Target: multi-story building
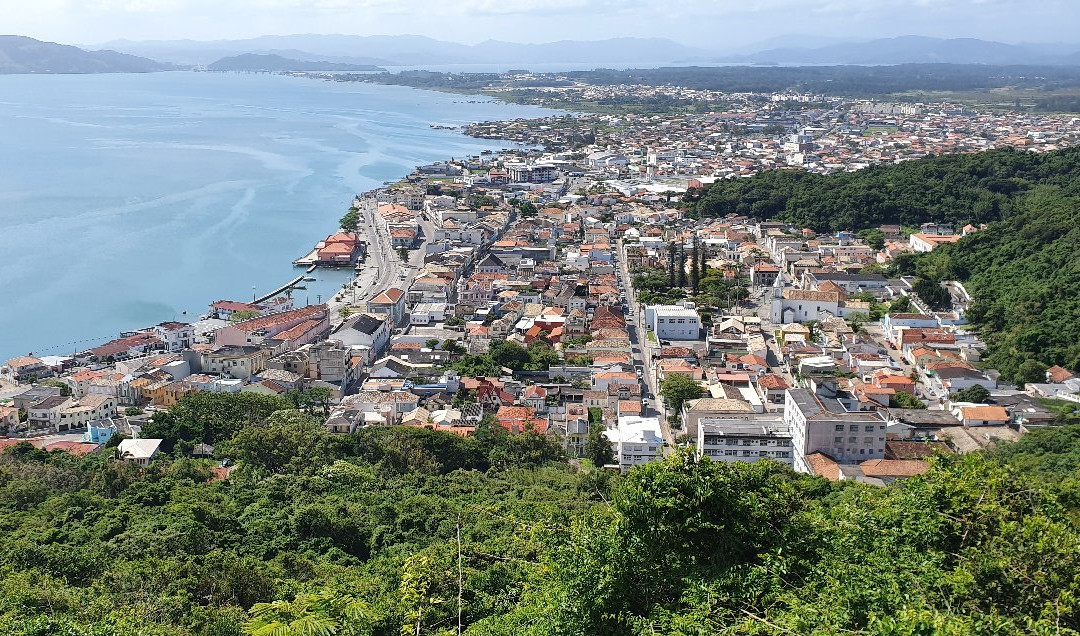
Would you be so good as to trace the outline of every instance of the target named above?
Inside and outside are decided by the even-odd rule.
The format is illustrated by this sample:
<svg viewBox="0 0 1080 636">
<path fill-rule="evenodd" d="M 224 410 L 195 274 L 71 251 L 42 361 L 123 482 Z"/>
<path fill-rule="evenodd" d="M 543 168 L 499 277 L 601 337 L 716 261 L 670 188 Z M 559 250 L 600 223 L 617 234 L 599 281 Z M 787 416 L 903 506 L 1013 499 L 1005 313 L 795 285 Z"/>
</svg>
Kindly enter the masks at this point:
<svg viewBox="0 0 1080 636">
<path fill-rule="evenodd" d="M 731 420 L 702 423 L 698 426 L 696 450 L 699 456 L 707 456 L 714 460 L 732 462 L 740 461 L 751 462 L 766 457 L 789 465 L 793 464 L 792 440 L 790 431 L 779 414 L 746 421 Z"/>
<path fill-rule="evenodd" d="M 635 466 L 645 464 L 662 456 L 663 450 L 663 442 L 659 420 L 655 417 L 624 416 L 619 418 L 617 428 L 606 430 L 604 433 L 615 451 L 617 460 L 621 471 L 625 472 Z"/>
<path fill-rule="evenodd" d="M 802 472 L 813 473 L 806 456 L 819 452 L 829 456 L 838 463 L 855 463 L 867 460 L 884 458 L 886 434 L 886 421 L 875 411 L 849 411 L 838 397 L 832 385 L 828 383 L 820 383 L 817 392 L 803 388 L 787 389 L 784 416 L 784 422 L 791 432 L 795 469 Z"/>
<path fill-rule="evenodd" d="M 698 312 L 694 309 L 677 305 L 651 305 L 646 307 L 646 323 L 649 330 L 653 332 L 659 340 L 698 340 L 700 336 L 701 321 Z"/>
</svg>

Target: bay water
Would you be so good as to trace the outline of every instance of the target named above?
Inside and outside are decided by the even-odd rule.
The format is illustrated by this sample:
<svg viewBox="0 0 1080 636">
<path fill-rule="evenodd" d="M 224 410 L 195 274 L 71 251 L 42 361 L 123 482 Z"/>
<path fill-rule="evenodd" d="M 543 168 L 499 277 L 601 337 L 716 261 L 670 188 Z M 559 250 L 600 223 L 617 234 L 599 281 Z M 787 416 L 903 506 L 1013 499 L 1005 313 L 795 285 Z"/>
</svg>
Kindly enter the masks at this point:
<svg viewBox="0 0 1080 636">
<path fill-rule="evenodd" d="M 247 300 L 270 291 L 303 272 L 290 264 L 333 230 L 355 194 L 407 175 L 416 165 L 506 147 L 506 143 L 468 138 L 458 132 L 431 128 L 431 124 L 455 125 L 484 120 L 543 116 L 553 111 L 496 102 L 485 98 L 421 91 L 402 87 L 330 82 L 273 75 L 174 72 L 156 74 L 0 76 L 0 362 L 17 354 L 68 355 L 118 336 L 119 332 L 171 320 L 194 321 L 216 299 Z M 347 271 L 317 271 L 307 290 L 294 292 L 299 304 L 327 298 L 349 278 Z"/>
</svg>

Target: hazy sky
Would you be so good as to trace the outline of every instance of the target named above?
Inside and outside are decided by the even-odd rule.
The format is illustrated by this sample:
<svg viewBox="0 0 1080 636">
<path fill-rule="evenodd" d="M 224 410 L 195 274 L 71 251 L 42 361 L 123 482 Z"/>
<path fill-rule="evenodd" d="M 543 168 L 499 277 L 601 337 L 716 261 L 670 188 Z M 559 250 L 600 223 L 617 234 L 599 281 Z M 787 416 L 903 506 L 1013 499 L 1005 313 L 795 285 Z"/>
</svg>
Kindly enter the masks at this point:
<svg viewBox="0 0 1080 636">
<path fill-rule="evenodd" d="M 912 34 L 952 37 L 975 37 L 1010 42 L 1077 41 L 1076 26 L 1080 24 L 1080 0 L 417 0 L 0 0 L 0 31 L 68 43 L 94 44 L 114 39 L 236 39 L 268 34 L 312 33 L 377 34 L 421 34 L 445 40 L 473 43 L 487 39 L 527 42 L 631 36 L 660 36 L 718 50 L 793 33 L 856 39 Z"/>
</svg>

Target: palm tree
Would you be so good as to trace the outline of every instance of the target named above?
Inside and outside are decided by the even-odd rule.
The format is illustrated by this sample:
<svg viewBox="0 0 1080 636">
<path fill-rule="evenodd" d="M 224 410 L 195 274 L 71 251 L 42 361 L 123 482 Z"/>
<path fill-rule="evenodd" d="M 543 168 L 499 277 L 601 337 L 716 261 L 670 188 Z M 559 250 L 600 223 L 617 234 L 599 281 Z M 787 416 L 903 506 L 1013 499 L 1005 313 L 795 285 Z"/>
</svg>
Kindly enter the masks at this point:
<svg viewBox="0 0 1080 636">
<path fill-rule="evenodd" d="M 280 600 L 268 603 L 257 603 L 250 609 L 251 619 L 243 626 L 243 633 L 247 636 L 367 636 L 372 633 L 372 628 L 375 618 L 372 608 L 365 602 L 355 597 L 337 594 L 332 591 L 326 590 L 317 593 L 297 595 L 293 601 Z"/>
</svg>

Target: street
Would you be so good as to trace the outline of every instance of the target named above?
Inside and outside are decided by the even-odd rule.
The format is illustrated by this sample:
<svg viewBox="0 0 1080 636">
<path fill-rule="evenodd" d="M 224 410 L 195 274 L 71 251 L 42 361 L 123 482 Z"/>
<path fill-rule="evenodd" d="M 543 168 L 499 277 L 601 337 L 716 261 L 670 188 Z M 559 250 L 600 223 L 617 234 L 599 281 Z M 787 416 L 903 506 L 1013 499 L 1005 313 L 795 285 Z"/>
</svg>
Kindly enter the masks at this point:
<svg viewBox="0 0 1080 636">
<path fill-rule="evenodd" d="M 652 353 L 647 337 L 647 330 L 642 326 L 643 310 L 634 297 L 623 245 L 620 240 L 618 250 L 619 274 L 622 284 L 622 289 L 628 311 L 626 317 L 628 335 L 631 341 L 633 364 L 636 370 L 640 370 L 642 381 L 642 401 L 648 405 L 643 408 L 643 416 L 653 416 L 658 417 L 665 446 L 669 452 L 675 448 L 674 436 L 665 411 L 662 398 L 658 397 L 658 384 L 651 363 Z"/>
</svg>

